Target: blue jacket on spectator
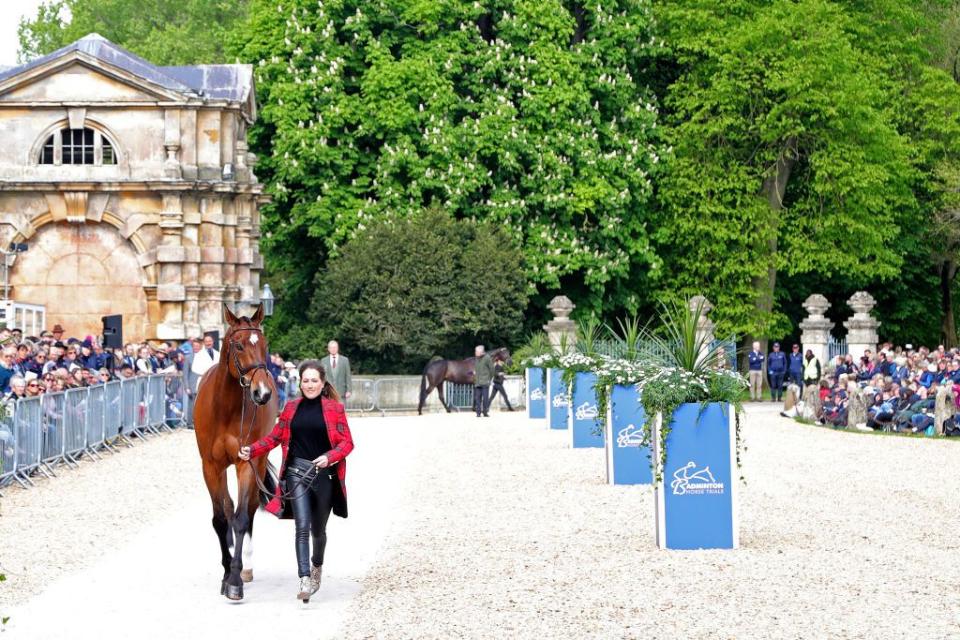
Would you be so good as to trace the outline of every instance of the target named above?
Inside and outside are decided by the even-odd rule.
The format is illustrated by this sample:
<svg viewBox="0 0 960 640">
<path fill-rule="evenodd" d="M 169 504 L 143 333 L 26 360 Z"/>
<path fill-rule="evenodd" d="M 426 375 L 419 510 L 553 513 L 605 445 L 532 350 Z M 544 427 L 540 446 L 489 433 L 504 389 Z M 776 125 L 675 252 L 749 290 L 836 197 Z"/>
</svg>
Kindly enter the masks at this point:
<svg viewBox="0 0 960 640">
<path fill-rule="evenodd" d="M 804 366 L 803 357 L 803 353 L 790 353 L 788 356 L 789 368 L 790 373 L 802 373 Z"/>
<path fill-rule="evenodd" d="M 780 351 L 773 351 L 769 354 L 767 368 L 769 373 L 781 373 L 786 371 L 786 357 L 784 353 Z"/>
<path fill-rule="evenodd" d="M 5 394 L 10 392 L 10 381 L 14 374 L 15 373 L 13 369 L 9 369 L 0 365 L 0 391 Z"/>
<path fill-rule="evenodd" d="M 931 386 L 936 379 L 936 374 L 932 372 L 928 371 L 924 371 L 921 375 L 918 381 L 921 386 L 928 388 Z"/>
<path fill-rule="evenodd" d="M 906 380 L 909 376 L 909 371 L 908 367 L 904 366 L 895 367 L 890 375 L 894 382 L 899 384 Z"/>
<path fill-rule="evenodd" d="M 759 352 L 752 351 L 748 354 L 749 370 L 754 371 L 758 371 L 762 370 L 763 365 L 764 355 Z"/>
<path fill-rule="evenodd" d="M 81 355 L 77 357 L 77 363 L 85 369 L 100 369 L 100 358 L 94 353 L 92 353 L 87 356 Z"/>
</svg>

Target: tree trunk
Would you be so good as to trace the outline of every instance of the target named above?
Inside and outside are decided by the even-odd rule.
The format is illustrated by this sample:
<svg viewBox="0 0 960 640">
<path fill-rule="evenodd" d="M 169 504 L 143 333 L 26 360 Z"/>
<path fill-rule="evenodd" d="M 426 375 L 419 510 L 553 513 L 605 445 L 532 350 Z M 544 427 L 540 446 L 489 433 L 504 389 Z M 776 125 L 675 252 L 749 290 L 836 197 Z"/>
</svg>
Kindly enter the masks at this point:
<svg viewBox="0 0 960 640">
<path fill-rule="evenodd" d="M 756 292 L 755 307 L 759 317 L 768 317 L 772 312 L 777 273 L 776 268 L 776 258 L 778 250 L 779 218 L 783 209 L 783 201 L 787 185 L 792 171 L 798 159 L 797 138 L 791 137 L 786 140 L 773 169 L 763 182 L 760 194 L 766 201 L 770 209 L 768 229 L 769 235 L 766 248 L 767 273 L 754 279 L 753 285 Z M 760 341 L 762 353 L 767 353 L 768 335 L 746 336 L 745 351 L 749 349 L 753 341 Z"/>
<path fill-rule="evenodd" d="M 957 272 L 957 265 L 955 260 L 949 259 L 941 263 L 940 268 L 941 304 L 942 317 L 941 340 L 945 347 L 949 349 L 957 345 L 957 337 L 952 291 L 953 282 Z"/>
<path fill-rule="evenodd" d="M 574 8 L 573 12 L 576 23 L 576 28 L 572 40 L 571 45 L 575 45 L 584 41 L 587 32 L 586 17 L 586 12 L 582 2 L 576 2 Z"/>
<path fill-rule="evenodd" d="M 480 16 L 477 21 L 481 36 L 488 44 L 494 41 L 493 25 L 493 15 L 487 13 Z"/>
</svg>

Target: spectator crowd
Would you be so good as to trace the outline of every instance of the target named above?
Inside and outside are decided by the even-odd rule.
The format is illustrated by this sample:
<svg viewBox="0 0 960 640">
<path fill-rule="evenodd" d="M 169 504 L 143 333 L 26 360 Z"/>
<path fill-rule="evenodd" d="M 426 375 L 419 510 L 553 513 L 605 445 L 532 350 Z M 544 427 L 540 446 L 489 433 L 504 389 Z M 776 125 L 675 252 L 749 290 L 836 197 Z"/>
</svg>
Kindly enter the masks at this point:
<svg viewBox="0 0 960 640">
<path fill-rule="evenodd" d="M 942 404 L 944 412 L 943 431 L 945 435 L 960 436 L 957 421 L 960 416 L 960 348 L 946 349 L 942 344 L 935 349 L 907 344 L 901 347 L 885 342 L 876 353 L 867 350 L 857 359 L 851 354 L 837 356 L 824 366 L 809 350 L 801 359 L 798 346 L 794 345 L 782 369 L 777 365 L 776 376 L 770 375 L 772 390 L 774 381 L 781 384 L 772 397 L 778 398 L 786 384 L 797 385 L 796 399 L 805 398 L 811 416 L 819 423 L 840 427 L 858 427 L 881 431 L 933 434 L 938 394 L 943 396 Z M 816 395 L 802 390 L 811 385 L 816 385 Z M 757 359 L 751 355 L 750 363 Z"/>
<path fill-rule="evenodd" d="M 19 329 L 0 329 L 0 393 L 8 407 L 18 399 L 153 374 L 168 374 L 172 377 L 181 376 L 187 395 L 194 395 L 200 378 L 220 357 L 213 336 L 196 337 L 178 344 L 173 341 L 128 343 L 121 349 L 106 348 L 97 337 L 88 335 L 82 338 L 66 337 L 63 327 L 57 323 L 51 330 L 43 330 L 39 336 L 23 336 Z M 296 389 L 296 369 L 293 363 L 284 361 L 279 354 L 270 354 L 267 366 L 277 385 L 282 405 L 290 389 Z"/>
</svg>

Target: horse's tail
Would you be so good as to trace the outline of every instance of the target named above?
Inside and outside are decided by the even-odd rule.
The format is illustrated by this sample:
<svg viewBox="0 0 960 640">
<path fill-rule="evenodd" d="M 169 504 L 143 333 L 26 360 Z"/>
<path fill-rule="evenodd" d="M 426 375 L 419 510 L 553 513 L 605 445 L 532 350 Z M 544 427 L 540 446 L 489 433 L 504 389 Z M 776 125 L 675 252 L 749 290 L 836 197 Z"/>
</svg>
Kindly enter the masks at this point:
<svg viewBox="0 0 960 640">
<path fill-rule="evenodd" d="M 420 390 L 418 408 L 418 415 L 422 415 L 422 408 L 425 402 L 427 383 L 426 384 L 427 373 L 431 364 L 438 360 L 442 360 L 442 358 L 438 356 L 433 356 L 425 366 L 422 372 Z"/>
</svg>

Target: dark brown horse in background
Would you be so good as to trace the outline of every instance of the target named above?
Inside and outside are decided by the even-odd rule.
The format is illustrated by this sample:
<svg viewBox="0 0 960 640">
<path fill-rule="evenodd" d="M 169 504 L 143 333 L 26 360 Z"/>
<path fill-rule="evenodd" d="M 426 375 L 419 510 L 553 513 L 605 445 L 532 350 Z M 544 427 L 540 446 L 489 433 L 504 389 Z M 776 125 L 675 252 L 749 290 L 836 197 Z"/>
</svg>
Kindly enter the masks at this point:
<svg viewBox="0 0 960 640">
<path fill-rule="evenodd" d="M 429 394 L 436 388 L 440 400 L 447 412 L 451 412 L 451 408 L 444 398 L 443 385 L 445 381 L 462 384 L 473 384 L 476 358 L 472 357 L 461 360 L 434 359 L 430 361 L 423 370 L 418 408 L 418 414 L 422 415 L 422 408 Z M 508 366 L 512 364 L 512 358 L 509 351 L 505 346 L 486 353 L 494 360 L 501 359 Z"/>
<path fill-rule="evenodd" d="M 237 458 L 240 447 L 250 444 L 268 433 L 276 422 L 277 408 L 277 395 L 273 379 L 266 367 L 268 354 L 267 343 L 260 326 L 263 318 L 263 307 L 259 306 L 252 317 L 237 317 L 224 305 L 224 319 L 229 326 L 223 340 L 219 361 L 206 372 L 199 383 L 194 412 L 196 438 L 202 463 L 204 479 L 211 498 L 213 510 L 213 527 L 219 540 L 224 572 L 220 592 L 232 601 L 243 599 L 243 583 L 253 579 L 251 567 L 243 568 L 244 552 L 250 556 L 253 519 L 260 500 L 257 484 L 263 482 L 267 461 L 266 455 L 248 463 Z M 237 509 L 228 491 L 226 471 L 230 465 L 235 465 L 238 484 Z"/>
</svg>

